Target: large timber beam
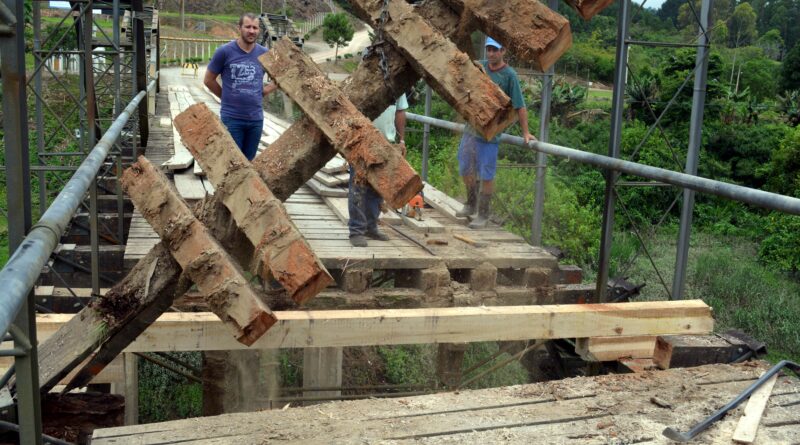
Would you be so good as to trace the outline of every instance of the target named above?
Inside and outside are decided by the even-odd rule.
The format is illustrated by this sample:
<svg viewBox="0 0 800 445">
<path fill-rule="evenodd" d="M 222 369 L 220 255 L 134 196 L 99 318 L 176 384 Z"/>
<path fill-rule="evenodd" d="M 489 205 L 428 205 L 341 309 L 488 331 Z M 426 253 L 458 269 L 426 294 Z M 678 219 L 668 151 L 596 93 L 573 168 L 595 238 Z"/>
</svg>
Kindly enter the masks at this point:
<svg viewBox="0 0 800 445">
<path fill-rule="evenodd" d="M 710 333 L 714 325 L 710 307 L 700 300 L 670 301 L 576 305 L 514 306 L 336 311 L 284 311 L 275 313 L 278 323 L 250 347 L 261 349 L 317 347 L 341 347 L 381 345 L 505 341 L 536 339 L 582 338 L 596 336 L 617 337 L 627 335 L 699 334 Z M 213 313 L 165 313 L 124 351 L 131 352 L 220 350 L 236 350 L 246 348 L 226 334 L 227 329 Z M 68 314 L 39 314 L 37 318 L 37 333 L 46 338 L 73 316 Z"/>
<path fill-rule="evenodd" d="M 141 213 L 170 249 L 170 252 L 205 298 L 213 312 L 226 324 L 228 329 L 232 328 L 236 340 L 249 346 L 267 331 L 276 321 L 275 316 L 251 287 L 242 272 L 201 222 L 197 219 L 160 170 L 152 165 L 146 158 L 140 157 L 138 161 L 125 171 L 121 180 L 123 188 Z"/>
<path fill-rule="evenodd" d="M 280 200 L 275 197 L 238 147 L 218 117 L 211 112 L 205 104 L 195 104 L 177 116 L 173 122 L 180 133 L 184 143 L 215 186 L 215 194 L 225 205 L 238 225 L 257 249 L 251 265 L 253 271 L 266 279 L 273 278 L 279 282 L 296 303 L 301 304 L 332 283 L 333 279 L 312 250 L 290 218 Z"/>
<path fill-rule="evenodd" d="M 537 70 L 546 71 L 568 50 L 572 43 L 571 29 L 568 20 L 537 0 L 512 0 L 496 1 L 474 0 L 444 0 L 463 16 L 474 20 L 479 28 L 511 50 L 516 58 L 532 63 Z M 571 0 L 575 3 L 580 3 L 580 0 Z"/>
<path fill-rule="evenodd" d="M 41 343 L 39 350 L 40 374 L 40 386 L 45 393 L 92 353 L 104 359 L 83 369 L 96 374 L 102 370 L 102 362 L 109 362 L 171 306 L 174 298 L 183 294 L 190 286 L 189 280 L 180 278 L 182 270 L 163 243 L 159 243 L 145 256 L 123 280 L 83 310 L 54 336 Z M 294 124 L 254 160 L 253 164 L 268 187 L 279 200 L 284 201 L 330 160 L 336 153 L 319 129 L 308 119 L 304 117 Z M 384 44 L 383 48 L 388 68 L 388 79 L 384 79 L 379 57 L 373 56 L 364 60 L 344 84 L 343 90 L 350 100 L 369 118 L 375 118 L 420 78 L 391 44 Z M 212 197 L 195 209 L 196 215 L 230 253 L 236 254 L 240 263 L 246 264 L 252 254 L 252 245 L 232 222 L 228 211 L 218 198 Z M 418 13 L 449 37 L 455 35 L 458 29 L 459 17 L 454 11 L 437 0 L 429 0 L 418 7 Z"/>
<path fill-rule="evenodd" d="M 577 11 L 580 16 L 585 20 L 589 20 L 598 13 L 611 4 L 615 0 L 564 0 L 567 4 Z"/>
<path fill-rule="evenodd" d="M 352 0 L 351 4 L 359 15 L 377 29 L 382 29 L 384 38 L 391 42 L 406 58 L 406 59 L 434 90 L 442 97 L 475 129 L 486 139 L 490 140 L 514 121 L 516 116 L 509 97 L 464 53 L 440 32 L 432 27 L 404 0 L 392 0 L 386 3 L 382 0 Z M 261 57 L 270 57 L 269 53 Z"/>
<path fill-rule="evenodd" d="M 287 37 L 275 42 L 270 51 L 259 57 L 261 64 L 280 88 L 298 104 L 328 139 L 355 169 L 357 181 L 368 182 L 377 190 L 384 190 L 391 208 L 400 208 L 422 189 L 422 181 L 404 160 L 399 149 L 391 145 L 379 130 L 373 126 L 370 120 L 358 111 L 342 91 L 329 80 L 324 72 Z"/>
</svg>

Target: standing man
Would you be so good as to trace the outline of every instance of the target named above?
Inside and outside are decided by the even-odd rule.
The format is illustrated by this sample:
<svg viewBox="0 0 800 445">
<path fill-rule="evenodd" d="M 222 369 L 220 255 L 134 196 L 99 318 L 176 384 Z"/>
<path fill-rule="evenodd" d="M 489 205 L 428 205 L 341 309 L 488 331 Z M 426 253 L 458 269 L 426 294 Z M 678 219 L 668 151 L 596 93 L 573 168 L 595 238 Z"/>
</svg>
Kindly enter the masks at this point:
<svg viewBox="0 0 800 445">
<path fill-rule="evenodd" d="M 458 151 L 459 171 L 467 190 L 468 201 L 456 215 L 462 217 L 468 217 L 477 211 L 477 216 L 469 224 L 469 228 L 484 228 L 488 225 L 491 200 L 494 189 L 494 183 L 498 154 L 498 136 L 488 141 L 477 135 L 471 128 L 467 127 L 462 137 Z M 527 111 L 516 72 L 504 61 L 505 49 L 491 37 L 487 37 L 485 46 L 488 60 L 482 62 L 484 69 L 492 80 L 511 98 L 513 108 L 517 110 L 519 123 L 522 131 L 522 136 L 526 143 L 537 139 L 529 133 Z M 478 191 L 478 181 L 480 181 L 480 195 Z"/>
<path fill-rule="evenodd" d="M 390 238 L 378 229 L 377 224 L 380 213 L 380 209 L 383 199 L 369 184 L 358 184 L 354 183 L 355 173 L 351 165 L 350 170 L 348 201 L 349 220 L 348 224 L 350 244 L 355 247 L 367 247 L 367 238 L 375 240 L 386 241 Z M 389 142 L 396 142 L 404 157 L 406 153 L 404 137 L 406 122 L 406 110 L 408 106 L 407 98 L 403 93 L 394 105 L 389 106 L 378 118 L 373 121 L 374 126 L 382 132 Z"/>
<path fill-rule="evenodd" d="M 212 93 L 221 98 L 221 120 L 247 159 L 251 160 L 255 157 L 263 128 L 263 97 L 277 89 L 275 83 L 263 84 L 264 70 L 257 58 L 269 50 L 255 42 L 259 33 L 258 17 L 251 13 L 245 13 L 240 18 L 238 24 L 240 35 L 237 39 L 217 48 L 208 66 L 204 79 L 204 84 Z M 222 86 L 216 80 L 221 76 Z"/>
</svg>

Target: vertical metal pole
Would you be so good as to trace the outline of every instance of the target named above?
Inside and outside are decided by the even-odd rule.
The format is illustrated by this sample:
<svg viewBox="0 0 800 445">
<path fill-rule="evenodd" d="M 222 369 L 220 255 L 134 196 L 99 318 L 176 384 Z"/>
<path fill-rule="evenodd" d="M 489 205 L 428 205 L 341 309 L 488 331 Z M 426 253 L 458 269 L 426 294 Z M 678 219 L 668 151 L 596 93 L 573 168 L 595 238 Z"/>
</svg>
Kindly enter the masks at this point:
<svg viewBox="0 0 800 445">
<path fill-rule="evenodd" d="M 122 110 L 121 93 L 121 51 L 120 39 L 121 35 L 119 22 L 120 18 L 120 0 L 113 0 L 112 5 L 112 18 L 113 22 L 112 27 L 112 36 L 115 54 L 113 58 L 114 68 L 114 118 L 118 117 Z M 116 144 L 115 166 L 116 174 L 116 187 L 118 220 L 117 231 L 117 238 L 120 243 L 124 243 L 124 198 L 121 186 L 122 166 L 122 147 L 121 142 L 119 139 Z"/>
<path fill-rule="evenodd" d="M 0 37 L 0 71 L 2 75 L 3 101 L 4 148 L 6 165 L 9 251 L 12 255 L 22 242 L 32 224 L 29 167 L 28 115 L 26 93 L 24 0 L 4 0 L 4 5 L 16 16 L 16 24 L 10 24 L 15 32 L 12 36 Z M 24 347 L 23 342 L 31 345 L 25 356 L 15 357 L 14 363 L 17 379 L 18 418 L 20 444 L 42 444 L 41 410 L 38 379 L 39 374 L 33 294 L 29 293 L 14 322 L 23 341 L 15 343 L 15 347 Z"/>
<path fill-rule="evenodd" d="M 422 156 L 422 162 L 421 171 L 422 179 L 427 182 L 428 180 L 428 173 L 430 149 L 429 143 L 430 139 L 430 124 L 426 123 L 424 125 Z M 432 91 L 430 86 L 426 85 L 425 102 L 425 116 L 429 117 L 431 113 Z"/>
<path fill-rule="evenodd" d="M 536 175 L 534 205 L 531 232 L 531 243 L 535 246 L 542 246 L 543 217 L 544 207 L 547 164 L 547 157 L 544 153 L 538 152 L 536 159 Z M 541 104 L 540 111 L 540 123 L 538 139 L 543 142 L 549 142 L 549 133 L 550 113 L 552 93 L 552 82 L 554 70 L 552 65 L 545 73 L 542 79 Z M 553 11 L 557 11 L 558 7 L 558 0 L 549 0 L 548 5 Z"/>
<path fill-rule="evenodd" d="M 184 37 L 185 25 L 185 0 L 180 0 L 180 22 L 181 36 Z M 184 63 L 185 40 L 181 40 L 180 43 L 181 43 L 180 66 L 182 67 Z"/>
<path fill-rule="evenodd" d="M 697 49 L 696 60 L 697 71 L 695 78 L 690 125 L 689 143 L 685 173 L 692 175 L 697 174 L 700 147 L 702 140 L 702 130 L 708 71 L 708 47 L 710 39 L 709 33 L 703 31 L 710 30 L 709 14 L 712 0 L 703 0 L 701 5 L 700 32 Z M 684 293 L 689 246 L 693 213 L 694 196 L 695 192 L 689 189 L 684 189 L 674 276 L 672 290 L 671 299 L 680 299 L 684 298 Z"/>
<path fill-rule="evenodd" d="M 38 164 L 43 167 L 46 164 L 44 155 L 45 151 L 44 140 L 44 133 L 43 104 L 37 96 L 35 103 L 36 136 L 37 142 Z M 41 4 L 37 2 L 33 4 L 33 20 L 34 38 L 33 42 L 34 54 L 34 62 L 35 66 L 40 66 L 43 62 L 41 55 L 38 51 L 41 50 Z M 47 207 L 47 179 L 45 171 L 39 171 L 37 175 L 39 187 L 39 214 L 42 215 L 45 211 Z M 34 88 L 38 91 L 42 91 L 42 69 L 36 71 L 34 79 Z"/>
<path fill-rule="evenodd" d="M 618 15 L 618 28 L 616 50 L 614 84 L 611 118 L 611 131 L 609 143 L 609 157 L 619 158 L 624 107 L 625 85 L 627 70 L 626 64 L 628 48 L 627 40 L 631 17 L 630 0 L 624 0 L 620 3 Z M 606 171 L 605 201 L 602 226 L 599 264 L 598 269 L 595 302 L 604 302 L 608 296 L 606 291 L 609 274 L 610 258 L 614 224 L 614 208 L 615 204 L 614 191 L 614 185 L 618 176 L 616 172 Z"/>
<path fill-rule="evenodd" d="M 87 140 L 86 144 L 87 152 L 93 148 L 97 139 L 95 121 L 95 101 L 96 101 L 93 75 L 92 32 L 93 17 L 92 6 L 92 1 L 90 0 L 86 8 L 82 21 L 83 53 L 84 61 L 83 65 L 86 99 Z M 91 273 L 92 295 L 99 295 L 100 290 L 99 251 L 99 239 L 97 178 L 95 177 L 89 187 L 89 211 L 91 258 Z"/>
</svg>

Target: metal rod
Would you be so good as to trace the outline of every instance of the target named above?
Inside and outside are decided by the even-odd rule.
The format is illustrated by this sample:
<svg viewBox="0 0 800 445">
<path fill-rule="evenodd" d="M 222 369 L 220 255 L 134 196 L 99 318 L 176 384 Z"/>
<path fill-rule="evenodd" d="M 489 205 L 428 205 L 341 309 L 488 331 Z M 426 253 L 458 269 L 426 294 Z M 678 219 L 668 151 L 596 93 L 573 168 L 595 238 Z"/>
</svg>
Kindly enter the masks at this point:
<svg viewBox="0 0 800 445">
<path fill-rule="evenodd" d="M 505 360 L 501 361 L 484 371 L 467 380 L 460 382 L 456 389 L 460 389 L 507 365 L 511 362 L 520 358 L 530 351 L 544 345 L 547 341 L 537 341 Z"/>
<path fill-rule="evenodd" d="M 677 48 L 690 47 L 694 48 L 700 46 L 693 43 L 683 43 L 661 42 L 650 41 L 630 40 L 626 40 L 625 44 L 632 45 L 642 46 L 649 47 L 672 47 Z M 708 45 L 703 45 L 706 46 L 708 49 Z M 703 33 L 700 34 L 703 35 Z"/>
<path fill-rule="evenodd" d="M 35 102 L 35 116 L 37 132 L 37 152 L 39 156 L 38 160 L 40 166 L 44 165 L 44 161 L 41 157 L 45 152 L 44 139 L 42 135 L 44 127 L 43 111 L 41 101 L 37 99 Z M 33 28 L 34 32 L 33 37 L 34 59 L 34 63 L 39 64 L 43 62 L 35 51 L 41 48 L 41 4 L 37 2 L 33 4 Z M 46 171 L 39 171 L 37 174 L 39 189 L 39 215 L 43 214 L 47 206 L 47 192 Z M 40 70 L 34 77 L 34 88 L 39 91 L 42 91 L 42 76 Z"/>
<path fill-rule="evenodd" d="M 627 77 L 627 67 L 628 47 L 627 42 L 630 24 L 630 0 L 624 0 L 619 4 L 617 38 L 614 85 L 611 116 L 611 130 L 608 153 L 610 158 L 616 159 L 620 157 L 620 148 L 622 137 L 622 124 L 623 120 L 625 88 Z M 613 240 L 615 198 L 613 190 L 618 174 L 614 171 L 606 171 L 605 176 L 605 198 L 601 234 L 598 268 L 596 287 L 595 302 L 604 302 L 607 298 L 607 286 L 611 256 L 611 247 Z"/>
<path fill-rule="evenodd" d="M 588 164 L 604 169 L 637 176 L 671 184 L 671 185 L 733 200 L 764 208 L 792 214 L 800 215 L 800 199 L 691 175 L 583 151 L 550 143 L 540 142 L 530 142 L 527 146 L 521 137 L 501 134 L 498 139 L 502 143 L 525 147 L 551 155 L 568 159 L 572 161 Z M 407 112 L 407 119 L 417 122 L 422 123 L 428 122 L 433 126 L 463 133 L 464 125 Z"/>
<path fill-rule="evenodd" d="M 144 359 L 145 360 L 162 367 L 186 378 L 197 383 L 204 383 L 204 380 L 196 376 L 191 373 L 178 368 L 177 366 L 173 365 L 162 360 L 144 353 L 134 352 L 135 355 Z"/>
<path fill-rule="evenodd" d="M 54 437 L 43 434 L 41 434 L 41 438 L 44 439 L 45 443 L 48 443 L 56 445 L 73 445 L 73 444 Z M 0 428 L 20 433 L 20 426 L 12 423 L 0 420 Z"/>
<path fill-rule="evenodd" d="M 536 160 L 536 172 L 534 202 L 533 214 L 531 224 L 531 243 L 535 246 L 542 246 L 543 217 L 544 209 L 547 163 L 547 155 L 537 151 Z M 552 81 L 555 67 L 551 66 L 546 72 L 542 80 L 540 115 L 540 122 L 538 138 L 540 141 L 549 142 L 549 130 L 552 90 Z M 557 11 L 558 7 L 558 0 L 548 0 L 548 5 L 553 11 Z"/>
<path fill-rule="evenodd" d="M 421 174 L 423 181 L 428 181 L 429 154 L 430 154 L 430 124 L 424 124 L 422 155 L 422 159 Z M 430 86 L 426 84 L 425 97 L 425 116 L 430 116 L 431 114 L 432 91 Z"/>
<path fill-rule="evenodd" d="M 142 90 L 132 100 L 103 136 L 53 202 L 21 243 L 21 248 L 12 255 L 4 268 L 0 272 L 0 288 L 4 289 L 5 295 L 0 301 L 0 332 L 5 332 L 18 312 L 37 279 L 41 270 L 54 250 L 72 215 L 78 207 L 92 180 L 104 163 L 110 149 L 132 113 L 147 92 Z M 9 132 L 6 132 L 6 149 L 8 151 Z M 148 90 L 156 84 L 152 80 L 148 86 Z M 10 115 L 6 114 L 4 120 L 8 123 Z M 8 78 L 4 76 L 4 84 Z"/>
<path fill-rule="evenodd" d="M 696 58 L 696 64 L 698 68 L 695 78 L 690 125 L 689 144 L 685 172 L 690 175 L 696 175 L 698 170 L 699 152 L 702 141 L 702 129 L 705 104 L 709 56 L 708 46 L 709 38 L 708 33 L 703 33 L 699 39 Z M 685 284 L 689 245 L 693 215 L 694 197 L 694 190 L 684 190 L 680 221 L 680 225 L 671 298 L 679 300 L 683 298 Z M 700 29 L 709 27 L 711 0 L 702 0 Z"/>
</svg>

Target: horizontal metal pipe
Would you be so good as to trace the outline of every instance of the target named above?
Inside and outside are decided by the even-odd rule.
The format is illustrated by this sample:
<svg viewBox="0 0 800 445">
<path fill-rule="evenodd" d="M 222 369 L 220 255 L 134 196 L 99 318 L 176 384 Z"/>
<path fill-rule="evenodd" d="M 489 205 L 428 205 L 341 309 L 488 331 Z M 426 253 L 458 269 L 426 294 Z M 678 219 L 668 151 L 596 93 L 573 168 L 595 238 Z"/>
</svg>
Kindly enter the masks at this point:
<svg viewBox="0 0 800 445">
<path fill-rule="evenodd" d="M 530 148 L 538 152 L 596 166 L 606 170 L 616 171 L 670 184 L 675 186 L 713 195 L 769 209 L 797 215 L 800 215 L 800 199 L 792 197 L 727 183 L 623 160 L 544 142 L 531 142 L 526 145 L 521 137 L 504 134 L 499 137 L 500 142 Z M 453 131 L 464 132 L 464 125 L 407 112 L 408 119 L 416 122 L 425 123 Z"/>
<path fill-rule="evenodd" d="M 37 223 L 33 227 L 21 244 L 0 272 L 0 332 L 6 332 L 19 311 L 22 304 L 37 280 L 44 265 L 58 244 L 60 237 L 64 232 L 71 217 L 80 204 L 90 184 L 104 163 L 109 152 L 133 112 L 150 89 L 155 87 L 155 79 L 148 84 L 147 91 L 139 92 L 109 128 Z"/>
</svg>

